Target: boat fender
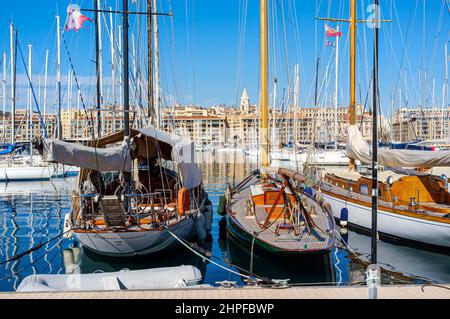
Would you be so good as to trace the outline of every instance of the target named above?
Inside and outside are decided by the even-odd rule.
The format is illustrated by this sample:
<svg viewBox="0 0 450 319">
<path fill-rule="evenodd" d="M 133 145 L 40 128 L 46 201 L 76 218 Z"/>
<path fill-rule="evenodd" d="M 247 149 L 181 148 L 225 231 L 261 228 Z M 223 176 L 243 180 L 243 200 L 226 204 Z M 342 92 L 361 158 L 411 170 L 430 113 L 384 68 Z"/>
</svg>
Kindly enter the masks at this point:
<svg viewBox="0 0 450 319">
<path fill-rule="evenodd" d="M 226 213 L 226 206 L 227 200 L 225 195 L 222 195 L 219 200 L 219 204 L 217 210 L 217 211 L 220 216 L 224 216 Z"/>
<path fill-rule="evenodd" d="M 386 180 L 387 191 L 389 191 L 391 186 L 392 186 L 393 181 L 393 177 L 392 176 L 388 176 Z"/>
<path fill-rule="evenodd" d="M 64 218 L 64 231 L 63 229 L 64 235 L 62 236 L 66 239 L 68 239 L 72 238 L 73 232 L 72 234 L 71 228 L 72 230 L 71 214 L 69 213 L 67 213 Z"/>
<path fill-rule="evenodd" d="M 448 180 L 446 175 L 444 174 L 442 174 L 441 177 L 443 180 L 444 185 L 444 189 L 448 191 Z"/>
<path fill-rule="evenodd" d="M 178 213 L 180 216 L 184 216 L 186 212 L 190 210 L 190 195 L 188 189 L 184 188 L 183 188 L 178 191 L 177 205 Z"/>
<path fill-rule="evenodd" d="M 70 274 L 73 273 L 75 261 L 74 256 L 72 249 L 65 249 L 63 252 L 63 256 L 65 272 L 66 274 Z"/>
<path fill-rule="evenodd" d="M 348 223 L 348 209 L 345 207 L 341 209 L 340 216 L 340 224 L 342 227 L 346 227 Z"/>
<path fill-rule="evenodd" d="M 207 232 L 208 233 L 211 231 L 212 227 L 213 217 L 213 213 L 212 204 L 209 199 L 205 202 L 203 213 L 203 214 L 205 218 L 205 229 Z"/>
<path fill-rule="evenodd" d="M 199 214 L 197 217 L 196 222 L 196 232 L 198 240 L 203 241 L 205 241 L 207 236 L 207 233 L 205 227 L 205 217 L 203 214 Z"/>
</svg>

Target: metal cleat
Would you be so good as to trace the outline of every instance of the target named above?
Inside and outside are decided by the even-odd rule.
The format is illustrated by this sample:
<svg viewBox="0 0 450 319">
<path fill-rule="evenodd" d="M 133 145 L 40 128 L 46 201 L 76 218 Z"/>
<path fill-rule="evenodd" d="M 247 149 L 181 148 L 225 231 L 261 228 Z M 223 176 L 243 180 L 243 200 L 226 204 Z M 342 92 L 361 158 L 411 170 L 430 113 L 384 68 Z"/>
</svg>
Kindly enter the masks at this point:
<svg viewBox="0 0 450 319">
<path fill-rule="evenodd" d="M 289 284 L 287 283 L 291 280 L 289 279 L 272 279 L 272 288 L 282 289 L 289 288 L 290 288 Z"/>
<path fill-rule="evenodd" d="M 220 286 L 220 288 L 236 288 L 237 286 L 237 282 L 235 281 L 229 281 L 225 280 L 223 281 L 219 281 L 214 283 L 221 285 Z"/>
</svg>

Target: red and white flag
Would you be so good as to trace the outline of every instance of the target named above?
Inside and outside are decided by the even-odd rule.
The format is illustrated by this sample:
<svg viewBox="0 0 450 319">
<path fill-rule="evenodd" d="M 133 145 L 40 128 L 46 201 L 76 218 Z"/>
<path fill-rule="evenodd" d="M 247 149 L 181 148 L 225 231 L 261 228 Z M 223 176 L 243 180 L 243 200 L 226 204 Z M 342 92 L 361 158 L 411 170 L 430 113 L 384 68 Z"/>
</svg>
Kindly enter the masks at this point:
<svg viewBox="0 0 450 319">
<path fill-rule="evenodd" d="M 342 32 L 336 30 L 332 28 L 326 24 L 325 25 L 325 29 L 327 38 L 328 37 L 340 37 L 342 36 Z"/>
<path fill-rule="evenodd" d="M 65 26 L 65 30 L 67 31 L 72 30 L 78 31 L 79 30 L 83 27 L 83 22 L 88 21 L 92 22 L 93 20 L 81 14 L 79 6 L 75 5 L 69 5 L 67 9 L 67 18 Z"/>
</svg>

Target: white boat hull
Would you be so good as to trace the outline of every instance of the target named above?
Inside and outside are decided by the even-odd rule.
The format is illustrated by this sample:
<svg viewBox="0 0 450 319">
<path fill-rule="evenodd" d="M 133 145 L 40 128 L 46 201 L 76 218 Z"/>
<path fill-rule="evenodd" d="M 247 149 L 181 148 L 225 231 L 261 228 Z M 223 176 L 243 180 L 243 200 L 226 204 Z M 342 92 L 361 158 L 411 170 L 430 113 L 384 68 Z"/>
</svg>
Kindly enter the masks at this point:
<svg viewBox="0 0 450 319">
<path fill-rule="evenodd" d="M 79 274 L 53 275 L 30 275 L 23 280 L 17 289 L 17 292 L 61 291 L 99 291 L 149 289 L 163 289 L 191 287 L 201 282 L 202 276 L 199 270 L 192 266 L 180 266 L 176 267 L 172 267 L 151 269 L 113 272 L 107 273 Z"/>
<path fill-rule="evenodd" d="M 177 247 L 180 243 L 165 229 L 158 229 L 158 230 L 115 232 L 110 231 L 104 232 L 87 232 L 75 231 L 74 235 L 84 247 L 98 254 L 115 257 L 127 257 L 147 255 Z M 169 229 L 178 237 L 184 240 L 190 239 L 194 233 L 195 220 L 190 217 L 184 219 Z"/>
<path fill-rule="evenodd" d="M 56 169 L 52 166 L 11 166 L 9 167 L 0 167 L 0 181 L 19 181 L 42 180 L 49 180 L 54 174 Z"/>
<path fill-rule="evenodd" d="M 377 219 L 377 227 L 379 233 L 388 235 L 392 237 L 418 242 L 441 247 L 450 248 L 450 224 L 442 223 L 403 215 L 379 209 Z M 334 217 L 340 220 L 340 213 L 342 208 L 346 207 L 348 210 L 348 223 L 360 227 L 370 230 L 372 221 L 371 214 L 371 208 L 365 206 L 340 199 L 323 193 L 324 202 L 330 204 Z"/>
</svg>

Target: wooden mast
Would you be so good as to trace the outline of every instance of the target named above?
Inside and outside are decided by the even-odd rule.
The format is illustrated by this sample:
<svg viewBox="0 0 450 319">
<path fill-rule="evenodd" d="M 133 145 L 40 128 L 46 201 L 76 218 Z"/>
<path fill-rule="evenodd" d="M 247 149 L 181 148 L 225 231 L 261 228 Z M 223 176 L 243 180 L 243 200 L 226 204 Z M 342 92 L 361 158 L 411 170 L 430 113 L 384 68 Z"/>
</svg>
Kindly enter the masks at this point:
<svg viewBox="0 0 450 319">
<path fill-rule="evenodd" d="M 268 23 L 267 0 L 260 0 L 260 14 L 261 18 L 260 23 L 260 62 L 261 84 L 261 123 L 262 145 L 262 167 L 266 169 L 269 165 L 268 155 L 269 147 L 269 141 L 268 128 L 269 124 L 268 99 Z"/>
<path fill-rule="evenodd" d="M 356 0 L 350 0 L 350 111 L 350 125 L 356 125 L 356 29 L 357 25 L 356 16 Z M 354 171 L 356 168 L 355 159 L 350 158 L 349 169 Z"/>
</svg>

